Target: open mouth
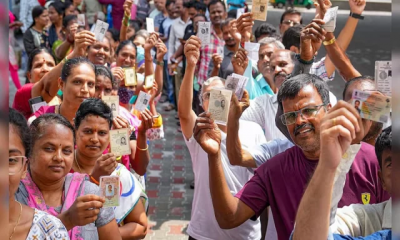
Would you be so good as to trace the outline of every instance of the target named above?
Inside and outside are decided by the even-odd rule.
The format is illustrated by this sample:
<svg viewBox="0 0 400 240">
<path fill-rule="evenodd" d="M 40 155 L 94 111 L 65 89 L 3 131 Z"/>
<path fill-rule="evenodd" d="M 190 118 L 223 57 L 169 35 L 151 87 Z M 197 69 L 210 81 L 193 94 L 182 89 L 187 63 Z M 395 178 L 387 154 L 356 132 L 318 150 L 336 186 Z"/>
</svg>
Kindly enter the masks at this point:
<svg viewBox="0 0 400 240">
<path fill-rule="evenodd" d="M 303 124 L 303 125 L 296 127 L 296 128 L 294 132 L 295 136 L 302 135 L 304 135 L 312 132 L 313 130 L 314 132 L 314 127 L 310 124 Z"/>
</svg>

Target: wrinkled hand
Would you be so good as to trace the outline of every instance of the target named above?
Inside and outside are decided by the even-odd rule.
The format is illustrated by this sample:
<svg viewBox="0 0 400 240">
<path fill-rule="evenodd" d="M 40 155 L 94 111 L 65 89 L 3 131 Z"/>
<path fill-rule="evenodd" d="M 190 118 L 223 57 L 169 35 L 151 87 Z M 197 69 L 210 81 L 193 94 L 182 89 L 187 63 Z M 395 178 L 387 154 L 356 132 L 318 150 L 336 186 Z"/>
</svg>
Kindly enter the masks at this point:
<svg viewBox="0 0 400 240">
<path fill-rule="evenodd" d="M 184 47 L 184 53 L 186 57 L 187 66 L 194 66 L 196 65 L 198 61 L 200 56 L 201 40 L 196 36 L 191 36 L 187 41 Z"/>
<path fill-rule="evenodd" d="M 355 108 L 349 103 L 340 100 L 325 116 L 322 120 L 320 128 L 321 155 L 328 156 L 329 162 L 324 162 L 324 166 L 329 168 L 336 169 L 340 163 L 343 155 L 347 150 L 353 140 L 362 129 L 361 117 Z"/>
<path fill-rule="evenodd" d="M 124 5 L 123 3 L 124 14 L 127 15 L 131 16 L 131 10 L 133 2 L 133 0 L 125 0 Z"/>
<path fill-rule="evenodd" d="M 116 80 L 120 82 L 120 84 L 124 85 L 125 74 L 124 70 L 120 67 L 115 67 L 111 69 L 112 74 Z"/>
<path fill-rule="evenodd" d="M 156 55 L 157 61 L 163 61 L 164 57 L 165 53 L 166 54 L 168 50 L 166 46 L 162 40 L 160 39 L 158 39 L 157 44 L 156 42 L 155 46 L 157 50 L 157 54 Z"/>
<path fill-rule="evenodd" d="M 195 139 L 206 153 L 216 155 L 220 150 L 221 138 L 221 134 L 220 130 L 214 120 L 210 118 L 211 114 L 209 112 L 205 112 L 200 114 L 196 120 L 195 125 L 193 132 L 193 135 Z"/>
<path fill-rule="evenodd" d="M 144 47 L 145 51 L 150 52 L 151 49 L 155 47 L 156 43 L 158 43 L 158 34 L 156 32 L 152 32 L 149 37 L 146 41 Z"/>
<path fill-rule="evenodd" d="M 312 22 L 302 29 L 300 36 L 301 42 L 301 58 L 304 60 L 310 60 L 314 57 L 316 52 L 318 51 L 320 47 L 322 42 L 325 39 L 326 31 L 321 27 L 326 23 L 322 20 L 318 19 L 314 19 Z"/>
<path fill-rule="evenodd" d="M 244 111 L 250 106 L 250 102 L 249 95 L 246 89 L 244 92 L 241 100 L 239 101 L 235 94 L 232 95 L 230 108 L 229 112 L 228 123 L 232 121 L 238 121 Z"/>
<path fill-rule="evenodd" d="M 237 20 L 235 19 L 231 21 L 230 20 L 229 25 L 230 33 L 237 43 L 240 43 L 241 39 L 241 34 L 238 30 L 237 25 Z"/>
<path fill-rule="evenodd" d="M 248 58 L 247 56 L 248 52 L 244 49 L 240 48 L 235 54 L 232 59 L 231 61 L 233 66 L 234 72 L 235 73 L 241 75 L 243 75 L 248 65 Z"/>
<path fill-rule="evenodd" d="M 141 123 L 139 127 L 138 128 L 138 132 L 145 133 L 147 130 L 152 128 L 153 126 L 153 117 L 150 111 L 147 108 L 141 112 L 140 117 Z"/>
<path fill-rule="evenodd" d="M 366 6 L 366 0 L 349 0 L 350 11 L 356 14 L 362 14 Z"/>
<path fill-rule="evenodd" d="M 73 53 L 74 53 L 74 57 L 85 56 L 88 46 L 93 45 L 96 41 L 95 35 L 92 32 L 84 30 L 75 34 L 74 48 Z"/>
<path fill-rule="evenodd" d="M 102 176 L 108 176 L 112 174 L 112 173 L 116 168 L 118 164 L 116 161 L 116 158 L 113 153 L 107 153 L 98 158 L 92 171 L 91 175 L 94 179 L 95 178 L 98 182 L 100 178 Z"/>
<path fill-rule="evenodd" d="M 240 33 L 242 38 L 241 41 L 244 42 L 249 42 L 252 35 L 252 29 L 254 24 L 253 17 L 253 13 L 249 12 L 241 15 L 237 21 L 237 28 Z"/>
<path fill-rule="evenodd" d="M 78 226 L 84 226 L 88 224 L 92 223 L 97 220 L 100 210 L 103 206 L 105 199 L 99 196 L 91 194 L 81 196 L 77 198 L 69 209 L 68 209 L 66 214 L 68 223 L 73 227 Z"/>
<path fill-rule="evenodd" d="M 215 53 L 212 55 L 212 59 L 214 66 L 214 68 L 220 69 L 220 66 L 223 60 L 223 57 L 218 54 L 219 53 Z"/>
<path fill-rule="evenodd" d="M 319 0 L 316 2 L 314 2 L 314 4 L 316 11 L 315 19 L 323 19 L 328 8 L 329 9 L 332 5 L 332 4 L 330 0 Z"/>
</svg>

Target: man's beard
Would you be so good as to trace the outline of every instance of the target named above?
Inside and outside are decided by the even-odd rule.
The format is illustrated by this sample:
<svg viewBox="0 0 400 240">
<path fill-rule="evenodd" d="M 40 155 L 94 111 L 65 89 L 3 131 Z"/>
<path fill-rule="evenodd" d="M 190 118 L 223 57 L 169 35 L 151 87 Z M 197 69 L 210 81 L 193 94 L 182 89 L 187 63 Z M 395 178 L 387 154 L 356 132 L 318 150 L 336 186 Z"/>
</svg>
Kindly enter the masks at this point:
<svg viewBox="0 0 400 240">
<path fill-rule="evenodd" d="M 230 38 L 225 41 L 225 42 L 228 47 L 234 47 L 236 44 L 235 40 L 232 38 Z M 228 43 L 231 42 L 233 43 Z"/>
</svg>

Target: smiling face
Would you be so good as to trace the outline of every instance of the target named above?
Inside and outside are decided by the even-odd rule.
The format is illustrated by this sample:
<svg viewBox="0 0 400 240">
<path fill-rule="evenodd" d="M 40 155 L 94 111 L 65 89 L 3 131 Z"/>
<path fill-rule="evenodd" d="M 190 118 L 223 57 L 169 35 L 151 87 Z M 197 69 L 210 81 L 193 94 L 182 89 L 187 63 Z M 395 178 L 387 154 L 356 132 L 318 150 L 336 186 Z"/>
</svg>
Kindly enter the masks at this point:
<svg viewBox="0 0 400 240">
<path fill-rule="evenodd" d="M 26 153 L 20 136 L 17 129 L 14 125 L 10 124 L 9 125 L 9 157 L 18 156 L 25 156 Z M 14 199 L 14 195 L 18 189 L 19 185 L 21 179 L 25 177 L 27 170 L 27 163 L 24 163 L 23 167 L 22 167 L 21 171 L 13 175 L 9 175 L 9 197 L 13 199 Z"/>
<path fill-rule="evenodd" d="M 224 8 L 223 3 L 216 3 L 209 7 L 210 17 L 210 19 L 213 25 L 219 25 L 227 16 L 226 10 Z"/>
<path fill-rule="evenodd" d="M 72 130 L 63 125 L 53 123 L 43 127 L 45 129 L 41 133 L 39 139 L 36 140 L 32 150 L 32 156 L 30 160 L 30 167 L 32 175 L 44 182 L 49 183 L 53 183 L 59 181 L 67 175 L 71 169 L 74 158 L 74 143 Z"/>
<path fill-rule="evenodd" d="M 118 54 L 116 61 L 116 65 L 120 67 L 135 67 L 136 63 L 136 50 L 133 45 L 128 44 L 122 48 Z"/>
<path fill-rule="evenodd" d="M 32 66 L 31 70 L 27 73 L 27 77 L 30 82 L 32 83 L 36 83 L 40 81 L 44 75 L 54 68 L 55 66 L 54 58 L 49 54 L 46 52 L 41 52 L 35 56 L 32 62 Z"/>
<path fill-rule="evenodd" d="M 84 63 L 74 67 L 71 71 L 71 74 L 67 77 L 66 82 L 59 80 L 61 87 L 62 92 L 63 90 L 63 100 L 70 104 L 74 104 L 78 106 L 87 98 L 94 97 L 95 91 L 95 81 L 96 79 L 94 70 L 88 64 Z"/>
<path fill-rule="evenodd" d="M 109 62 L 111 54 L 111 46 L 109 41 L 107 37 L 104 37 L 102 42 L 98 41 L 92 46 L 90 46 L 88 53 L 88 58 L 93 64 L 100 65 L 104 65 L 104 64 Z"/>
<path fill-rule="evenodd" d="M 314 118 L 304 119 L 299 113 L 294 123 L 286 126 L 292 139 L 295 143 L 298 146 L 305 152 L 315 152 L 319 151 L 320 143 L 320 125 L 321 119 L 325 116 L 326 112 L 323 106 L 317 113 Z M 322 99 L 317 90 L 313 85 L 307 85 L 301 89 L 295 98 L 291 99 L 286 99 L 282 101 L 284 113 L 292 112 L 297 111 L 305 107 L 317 106 L 323 104 Z"/>
<path fill-rule="evenodd" d="M 110 138 L 109 132 L 110 130 L 109 122 L 104 118 L 92 115 L 87 115 L 82 121 L 79 127 L 76 131 L 77 139 L 77 150 L 80 152 L 78 153 L 91 158 L 95 156 L 100 157 L 109 144 Z"/>
</svg>

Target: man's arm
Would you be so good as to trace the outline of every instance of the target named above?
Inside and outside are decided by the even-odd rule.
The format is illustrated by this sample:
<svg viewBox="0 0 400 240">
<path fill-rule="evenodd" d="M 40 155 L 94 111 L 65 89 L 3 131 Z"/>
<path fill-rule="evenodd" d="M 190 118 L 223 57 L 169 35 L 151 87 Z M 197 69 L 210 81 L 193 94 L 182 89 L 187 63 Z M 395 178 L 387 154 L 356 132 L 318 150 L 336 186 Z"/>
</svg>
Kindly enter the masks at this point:
<svg viewBox="0 0 400 240">
<path fill-rule="evenodd" d="M 170 33 L 169 32 L 168 49 L 168 65 L 172 64 L 171 63 L 171 60 L 170 60 L 174 53 L 175 40 L 176 40 L 175 33 L 173 29 L 173 25 L 174 21 L 173 21 L 169 31 Z M 175 49 L 176 52 L 178 50 L 176 49 Z"/>
<path fill-rule="evenodd" d="M 193 93 L 193 82 L 195 71 L 196 65 L 199 59 L 201 43 L 200 39 L 196 36 L 192 36 L 186 44 L 185 49 L 185 54 L 187 61 L 186 68 L 182 83 L 179 94 L 178 105 L 178 113 L 181 126 L 184 137 L 188 140 L 192 137 L 193 133 L 193 128 L 197 117 L 195 113 L 192 109 Z"/>
<path fill-rule="evenodd" d="M 345 25 L 341 31 L 337 39 L 337 42 L 340 47 L 343 51 L 345 53 L 352 39 L 359 20 L 350 16 L 349 16 L 347 21 Z M 350 10 L 352 12 L 361 15 L 366 5 L 366 1 L 364 0 L 360 0 L 358 4 L 353 0 L 349 0 Z M 335 66 L 333 63 L 329 54 L 327 54 L 325 61 L 325 66 L 328 77 L 332 75 L 333 74 L 335 70 Z M 333 58 L 336 56 L 334 55 L 331 57 Z"/>
</svg>

